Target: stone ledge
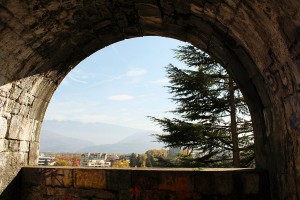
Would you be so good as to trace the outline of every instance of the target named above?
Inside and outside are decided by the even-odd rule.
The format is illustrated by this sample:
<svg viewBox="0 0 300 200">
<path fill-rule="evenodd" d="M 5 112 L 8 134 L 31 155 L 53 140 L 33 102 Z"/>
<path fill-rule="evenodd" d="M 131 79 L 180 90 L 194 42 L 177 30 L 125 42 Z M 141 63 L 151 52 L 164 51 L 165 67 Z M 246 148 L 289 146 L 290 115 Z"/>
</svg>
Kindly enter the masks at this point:
<svg viewBox="0 0 300 200">
<path fill-rule="evenodd" d="M 187 168 L 179 169 L 170 168 L 148 169 L 149 168 L 139 169 L 134 168 L 126 169 L 103 168 L 57 167 L 42 167 L 36 166 L 34 167 L 26 167 L 22 168 L 22 195 L 23 199 L 41 198 L 45 197 L 50 198 L 60 198 L 64 199 L 68 196 L 76 199 L 97 197 L 107 199 L 168 199 L 172 198 L 179 199 L 241 199 L 268 199 L 268 177 L 265 171 L 254 169 L 206 169 L 200 170 Z"/>
</svg>

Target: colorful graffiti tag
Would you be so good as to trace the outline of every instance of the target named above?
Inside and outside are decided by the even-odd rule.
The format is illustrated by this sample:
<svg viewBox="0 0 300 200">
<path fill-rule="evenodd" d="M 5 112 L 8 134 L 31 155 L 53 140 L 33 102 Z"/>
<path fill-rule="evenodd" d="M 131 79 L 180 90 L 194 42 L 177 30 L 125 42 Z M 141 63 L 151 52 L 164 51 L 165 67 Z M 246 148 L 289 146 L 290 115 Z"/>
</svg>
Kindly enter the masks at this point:
<svg viewBox="0 0 300 200">
<path fill-rule="evenodd" d="M 294 112 L 293 112 L 290 117 L 290 125 L 291 129 L 295 131 L 300 135 L 300 113 Z"/>
</svg>

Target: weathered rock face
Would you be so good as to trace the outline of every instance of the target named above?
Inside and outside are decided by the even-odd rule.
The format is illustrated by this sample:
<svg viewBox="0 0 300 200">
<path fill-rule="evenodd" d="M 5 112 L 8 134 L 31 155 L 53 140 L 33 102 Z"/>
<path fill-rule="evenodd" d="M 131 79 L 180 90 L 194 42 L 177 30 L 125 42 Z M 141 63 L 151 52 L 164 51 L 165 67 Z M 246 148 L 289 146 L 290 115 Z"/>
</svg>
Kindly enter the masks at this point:
<svg viewBox="0 0 300 200">
<path fill-rule="evenodd" d="M 22 166 L 34 164 L 37 158 L 39 146 L 39 132 L 45 111 L 53 93 L 67 73 L 79 62 L 96 51 L 115 42 L 129 38 L 152 35 L 169 37 L 189 42 L 214 56 L 232 73 L 248 101 L 254 123 L 256 151 L 256 162 L 258 167 L 268 170 L 270 177 L 272 199 L 300 199 L 300 158 L 299 154 L 300 144 L 300 91 L 300 2 L 296 0 L 276 1 L 277 0 L 263 1 L 258 0 L 248 1 L 231 0 L 221 1 L 150 0 L 85 1 L 81 0 L 53 1 L 1 1 L 0 6 L 0 110 L 0 191 L 4 190 L 10 181 Z"/>
</svg>

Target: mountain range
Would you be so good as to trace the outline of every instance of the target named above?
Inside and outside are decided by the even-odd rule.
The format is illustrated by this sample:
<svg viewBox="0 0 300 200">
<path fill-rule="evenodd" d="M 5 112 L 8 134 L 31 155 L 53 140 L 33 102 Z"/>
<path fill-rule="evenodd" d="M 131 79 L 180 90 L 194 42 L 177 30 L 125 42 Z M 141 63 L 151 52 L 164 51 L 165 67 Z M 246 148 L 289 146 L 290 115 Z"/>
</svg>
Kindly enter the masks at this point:
<svg viewBox="0 0 300 200">
<path fill-rule="evenodd" d="M 103 123 L 85 123 L 74 121 L 67 121 L 45 120 L 41 131 L 41 139 L 40 146 L 41 152 L 95 152 L 118 153 L 143 153 L 150 149 L 159 149 L 163 148 L 163 143 L 154 142 L 156 137 L 152 134 L 161 134 L 158 132 L 138 129 Z"/>
</svg>

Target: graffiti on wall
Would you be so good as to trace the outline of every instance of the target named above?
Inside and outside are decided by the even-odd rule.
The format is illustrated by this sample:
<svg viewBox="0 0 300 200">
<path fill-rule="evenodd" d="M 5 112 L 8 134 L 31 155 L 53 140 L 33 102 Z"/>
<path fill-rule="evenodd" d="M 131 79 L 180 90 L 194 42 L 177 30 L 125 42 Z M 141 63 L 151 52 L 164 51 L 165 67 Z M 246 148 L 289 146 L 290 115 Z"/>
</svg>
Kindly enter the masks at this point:
<svg viewBox="0 0 300 200">
<path fill-rule="evenodd" d="M 296 131 L 300 136 L 300 113 L 294 112 L 293 112 L 290 117 L 290 126 L 293 131 Z"/>
<path fill-rule="evenodd" d="M 293 109 L 294 110 L 290 116 L 289 120 L 290 124 L 290 127 L 292 131 L 294 131 L 300 135 L 300 93 L 298 94 L 294 94 L 294 95 L 290 97 L 290 102 Z"/>
<path fill-rule="evenodd" d="M 136 178 L 136 183 L 131 186 L 130 191 L 133 196 L 132 199 L 137 199 L 135 200 L 142 199 L 165 199 L 165 193 L 160 192 L 163 191 L 169 191 L 167 199 L 191 199 L 191 195 L 193 190 L 193 181 L 192 183 L 190 177 L 186 176 L 179 177 L 175 176 L 174 177 L 164 174 L 163 176 L 157 179 L 153 178 L 153 179 L 148 178 L 150 177 L 140 177 Z M 197 194 L 193 192 L 193 195 L 197 196 Z M 199 197 L 195 199 L 200 199 L 200 197 Z"/>
<path fill-rule="evenodd" d="M 44 169 L 39 169 L 37 173 L 39 174 L 37 175 L 43 179 L 44 180 L 48 180 L 46 179 L 57 182 L 60 186 L 64 186 L 64 179 L 63 181 L 64 174 L 59 173 L 58 170 L 59 169 L 52 169 L 42 168 Z"/>
<path fill-rule="evenodd" d="M 274 94 L 276 94 L 279 90 L 281 88 L 288 88 L 289 90 L 289 79 L 287 75 L 286 67 L 283 66 L 279 67 L 275 67 L 274 65 L 270 65 L 265 69 L 263 70 L 266 82 L 269 87 L 270 91 Z"/>
</svg>

